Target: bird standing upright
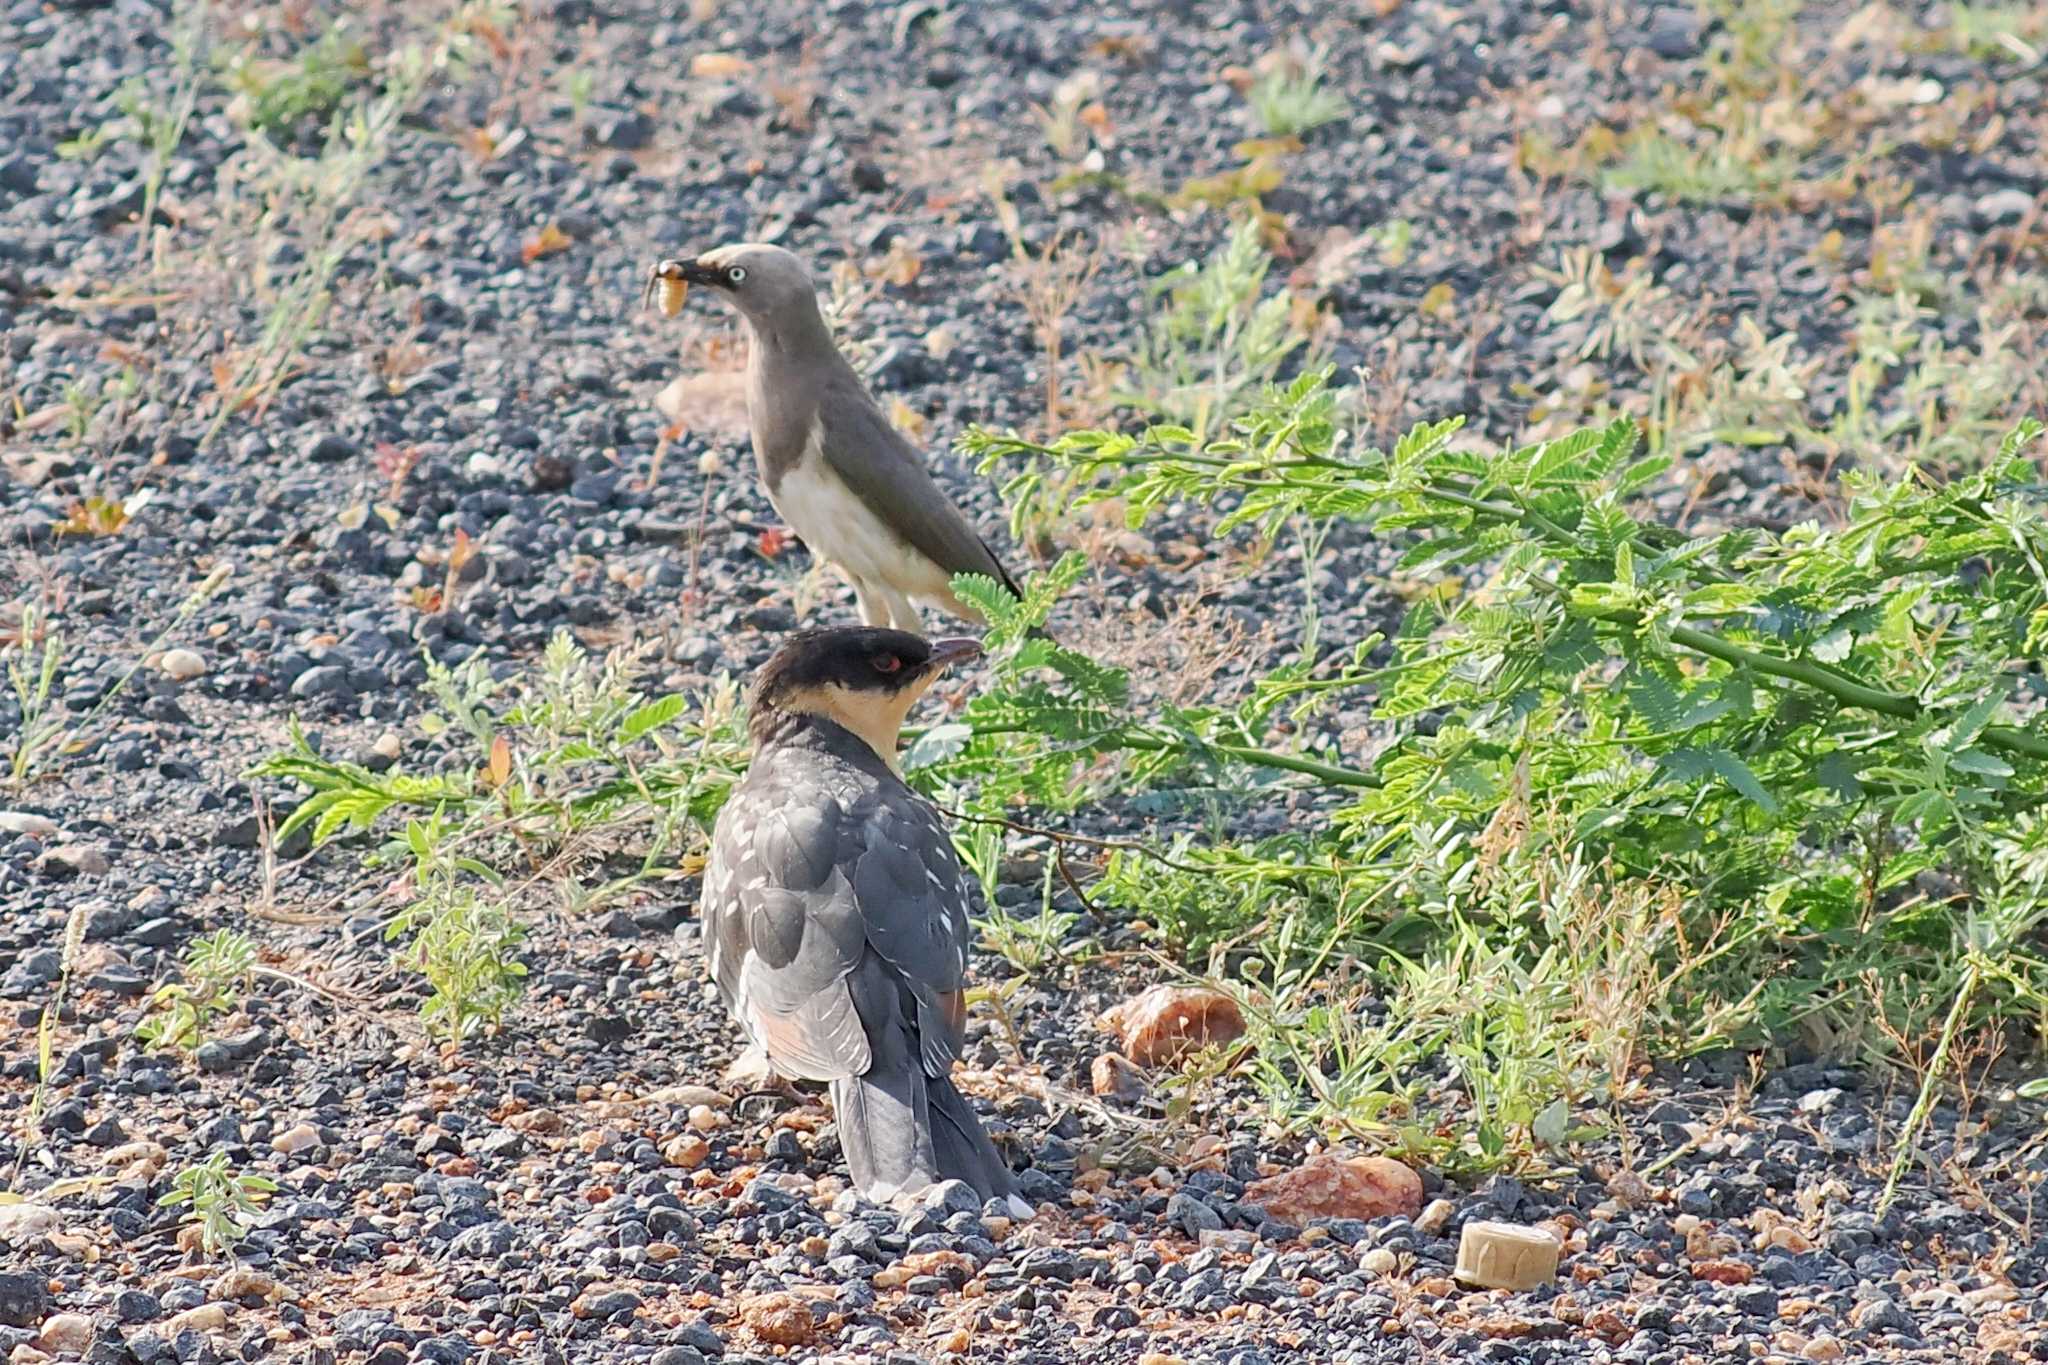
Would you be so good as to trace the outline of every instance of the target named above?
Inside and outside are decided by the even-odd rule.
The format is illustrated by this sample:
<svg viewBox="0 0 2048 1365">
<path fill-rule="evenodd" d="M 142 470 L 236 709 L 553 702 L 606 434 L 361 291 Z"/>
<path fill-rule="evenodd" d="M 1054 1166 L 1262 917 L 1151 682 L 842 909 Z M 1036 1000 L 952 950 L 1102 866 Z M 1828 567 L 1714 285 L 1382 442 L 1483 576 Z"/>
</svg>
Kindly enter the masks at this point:
<svg viewBox="0 0 2048 1365">
<path fill-rule="evenodd" d="M 866 1197 L 884 1203 L 947 1179 L 965 1180 L 986 1199 L 1012 1194 L 1012 1174 L 949 1075 L 964 1043 L 969 894 L 963 870 L 934 809 L 903 782 L 895 763 L 899 729 L 910 707 L 950 664 L 981 653 L 974 640 L 927 640 L 905 632 L 868 626 L 798 633 L 759 672 L 751 697 L 752 762 L 718 818 L 704 884 L 702 919 L 711 975 L 741 1028 L 783 1076 L 828 1082 L 853 1185 Z"/>
<path fill-rule="evenodd" d="M 753 451 L 771 504 L 816 555 L 834 565 L 854 589 L 861 618 L 867 624 L 915 631 L 922 627 L 916 603 L 925 602 L 977 624 L 981 616 L 951 593 L 950 578 L 964 572 L 987 575 L 1021 597 L 1013 577 L 932 478 L 921 457 L 881 411 L 835 344 L 820 312 L 810 273 L 796 256 L 777 246 L 744 243 L 719 247 L 687 261 L 665 261 L 656 267 L 654 282 L 706 286 L 732 301 L 750 337 L 745 382 Z"/>
</svg>

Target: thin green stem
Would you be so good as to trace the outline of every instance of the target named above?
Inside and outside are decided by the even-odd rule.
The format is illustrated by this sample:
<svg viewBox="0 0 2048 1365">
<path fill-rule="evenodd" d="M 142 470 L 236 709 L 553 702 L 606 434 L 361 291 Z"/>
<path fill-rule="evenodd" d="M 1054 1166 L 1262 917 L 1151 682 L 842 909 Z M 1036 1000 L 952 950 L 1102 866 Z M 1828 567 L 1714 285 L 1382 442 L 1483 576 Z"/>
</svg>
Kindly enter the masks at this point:
<svg viewBox="0 0 2048 1365">
<path fill-rule="evenodd" d="M 1982 958 L 1972 951 L 1921 1084 L 1915 1103 L 1897 1138 L 1895 1155 L 1876 1211 L 1880 1217 L 1889 1209 L 1905 1171 L 1912 1159 L 1914 1140 L 1930 1113 L 1952 1044 L 1981 979 Z"/>
</svg>

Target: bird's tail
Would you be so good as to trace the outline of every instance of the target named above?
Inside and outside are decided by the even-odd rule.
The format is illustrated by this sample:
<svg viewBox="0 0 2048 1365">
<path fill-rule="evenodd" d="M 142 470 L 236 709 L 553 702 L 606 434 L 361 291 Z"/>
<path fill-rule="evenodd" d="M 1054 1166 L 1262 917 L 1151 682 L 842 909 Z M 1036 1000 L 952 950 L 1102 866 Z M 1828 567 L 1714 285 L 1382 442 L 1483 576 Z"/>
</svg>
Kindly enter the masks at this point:
<svg viewBox="0 0 2048 1365">
<path fill-rule="evenodd" d="M 960 1179 L 973 1186 L 985 1200 L 1011 1194 L 1014 1186 L 1011 1172 L 973 1110 L 948 1077 L 926 1080 L 926 1087 L 937 1170 L 941 1179 Z"/>
<path fill-rule="evenodd" d="M 985 1199 L 1010 1194 L 1013 1184 L 1009 1170 L 973 1111 L 948 1078 L 927 1078 L 915 1063 L 898 1067 L 874 1067 L 866 1075 L 836 1080 L 830 1084 L 840 1143 L 855 1187 L 867 1198 L 881 1204 L 946 1179 L 961 1179 L 974 1187 Z"/>
</svg>

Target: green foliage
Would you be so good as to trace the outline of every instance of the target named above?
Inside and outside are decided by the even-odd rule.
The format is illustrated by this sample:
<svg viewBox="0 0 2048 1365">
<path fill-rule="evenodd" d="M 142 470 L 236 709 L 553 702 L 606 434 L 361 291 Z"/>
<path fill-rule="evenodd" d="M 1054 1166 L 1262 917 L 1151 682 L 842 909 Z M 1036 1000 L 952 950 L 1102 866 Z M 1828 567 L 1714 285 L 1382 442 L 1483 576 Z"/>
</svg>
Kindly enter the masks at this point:
<svg viewBox="0 0 2048 1365">
<path fill-rule="evenodd" d="M 256 965 L 256 945 L 246 936 L 224 928 L 211 935 L 194 939 L 184 954 L 181 969 L 182 981 L 159 987 L 152 997 L 150 1013 L 136 1026 L 135 1035 L 151 1050 L 191 1050 L 204 1041 L 210 1022 L 235 1008 L 240 989 L 246 984 Z"/>
<path fill-rule="evenodd" d="M 1981 59 L 2016 62 L 2029 65 L 2040 63 L 2048 38 L 2048 20 L 2038 6 L 2009 6 L 1957 3 L 1945 4 L 1948 42 L 1957 50 Z"/>
<path fill-rule="evenodd" d="M 42 610 L 33 602 L 26 603 L 11 642 L 0 652 L 22 718 L 8 761 L 8 777 L 17 785 L 39 775 L 46 760 L 86 748 L 86 737 L 101 715 L 123 694 L 147 659 L 162 650 L 167 640 L 183 626 L 230 576 L 232 566 L 220 565 L 187 595 L 166 625 L 82 718 L 71 720 L 52 703 L 65 649 L 62 633 L 51 626 Z M 138 497 L 108 513 L 126 518 L 126 508 L 141 505 Z"/>
<path fill-rule="evenodd" d="M 1096 946 L 1090 941 L 1070 945 L 1067 940 L 1081 917 L 1076 913 L 1057 910 L 1054 905 L 1056 862 L 1046 862 L 1037 910 L 1031 917 L 1012 913 L 1000 906 L 992 892 L 992 884 L 984 876 L 984 886 L 990 890 L 979 925 L 983 945 L 1000 956 L 1022 975 L 1035 977 L 1065 962 L 1077 962 L 1093 955 Z M 994 839 L 994 846 L 1000 852 L 1001 839 Z"/>
<path fill-rule="evenodd" d="M 620 649 L 594 660 L 565 632 L 556 634 L 533 669 L 499 680 L 480 659 L 452 669 L 428 660 L 428 690 L 439 708 L 421 719 L 421 728 L 450 746 L 435 770 L 377 772 L 318 754 L 294 723 L 291 748 L 266 758 L 250 775 L 294 781 L 310 793 L 277 828 L 280 840 L 303 828 L 317 845 L 380 829 L 385 840 L 364 853 L 368 864 L 406 868 L 420 892 L 391 924 L 387 936 L 407 940 L 400 959 L 425 977 L 432 991 L 423 1011 L 430 1027 L 457 1043 L 499 1019 L 518 992 L 525 968 L 512 956 L 523 935 L 514 914 L 530 888 L 552 887 L 571 911 L 584 911 L 625 894 L 649 878 L 666 876 L 707 832 L 745 762 L 735 687 L 724 683 L 704 697 L 648 696 L 632 681 L 645 662 L 639 651 Z M 637 847 L 635 867 L 585 888 L 571 874 L 578 866 L 599 864 L 618 843 L 629 840 Z"/>
<path fill-rule="evenodd" d="M 183 1222 L 198 1225 L 202 1249 L 210 1256 L 232 1251 L 246 1235 L 255 1216 L 278 1187 L 275 1181 L 253 1173 L 229 1170 L 227 1153 L 218 1151 L 203 1162 L 183 1168 L 173 1180 L 172 1188 L 157 1201 L 159 1207 L 184 1207 Z"/>
<path fill-rule="evenodd" d="M 1293 321 L 1289 297 L 1284 291 L 1261 297 L 1270 262 L 1255 215 L 1238 225 L 1229 241 L 1200 266 L 1190 261 L 1147 287 L 1152 298 L 1166 300 L 1145 331 L 1129 372 L 1129 391 L 1120 400 L 1203 433 L 1224 428 L 1308 339 Z"/>
<path fill-rule="evenodd" d="M 250 128 L 277 142 L 287 142 L 309 122 L 326 123 L 348 96 L 369 78 L 370 66 L 364 46 L 345 19 L 328 28 L 286 60 L 265 58 L 252 45 L 225 55 L 220 61 L 222 83 L 237 95 L 231 110 Z"/>
<path fill-rule="evenodd" d="M 385 932 L 388 940 L 414 935 L 401 960 L 424 975 L 432 991 L 421 1012 L 428 1028 L 459 1045 L 481 1025 L 497 1025 L 505 1009 L 517 999 L 527 968 L 511 955 L 525 934 L 498 901 L 479 899 L 475 887 L 443 879 L 430 885 L 429 891 L 393 920 Z"/>
<path fill-rule="evenodd" d="M 1349 115 L 1349 102 L 1338 92 L 1325 86 L 1322 54 L 1315 54 L 1305 60 L 1278 63 L 1251 86 L 1246 96 L 1260 128 L 1273 137 L 1296 136 Z"/>
<path fill-rule="evenodd" d="M 1702 123 L 1679 136 L 1650 125 L 1633 129 L 1622 140 L 1620 158 L 1599 177 L 1607 188 L 1629 191 L 1655 191 L 1684 203 L 1707 203 L 1735 201 L 1780 193 L 1797 171 L 1798 159 L 1778 149 L 1749 119 L 1731 110 L 1728 123 Z"/>
<path fill-rule="evenodd" d="M 1584 954 L 1496 874 L 1519 859 L 1599 869 L 1598 905 L 1670 892 L 1669 927 L 1635 975 L 1688 1002 L 1683 1024 L 1646 1030 L 1664 1047 L 1785 1033 L 1821 1021 L 1832 1036 L 1883 1049 L 1864 974 L 1882 973 L 1896 1036 L 1925 1038 L 1942 1023 L 1902 1003 L 1930 996 L 1960 1002 L 1958 1026 L 2034 1016 L 2048 998 L 2048 965 L 2037 951 L 2048 843 L 2036 810 L 2048 773 L 2039 668 L 2048 636 L 2048 492 L 2026 454 L 2041 428 L 2026 422 L 1965 478 L 1847 476 L 1842 524 L 1688 534 L 1659 525 L 1645 504 L 1671 457 L 1643 454 L 1627 421 L 1501 452 L 1459 447 L 1457 420 L 1420 425 L 1388 451 L 1365 447 L 1320 373 L 1267 396 L 1212 438 L 1184 426 L 1071 433 L 1049 446 L 978 432 L 967 444 L 986 459 L 1049 464 L 1094 500 L 1116 498 L 1135 526 L 1166 505 L 1217 507 L 1216 534 L 1349 520 L 1404 548 L 1398 574 L 1421 586 L 1397 634 L 1267 675 L 1235 709 L 1137 711 L 1123 675 L 1110 687 L 1074 660 L 1057 664 L 996 612 L 997 686 L 964 714 L 948 780 L 981 779 L 1006 799 L 1062 804 L 1116 783 L 1142 789 L 1202 778 L 1249 793 L 1301 773 L 1356 799 L 1288 837 L 1245 846 L 1186 841 L 1158 861 L 1119 850 L 1096 892 L 1197 945 L 1294 926 L 1327 936 L 1323 955 L 1363 956 L 1404 1003 L 1403 1028 L 1451 1008 L 1422 999 L 1427 981 L 1469 981 L 1454 1030 L 1420 1049 L 1452 1058 L 1468 1101 L 1472 1151 L 1490 1159 L 1603 1068 L 1618 1085 L 1634 1049 L 1559 1050 L 1558 1025 L 1584 1006 L 1558 995 Z M 1376 757 L 1362 769 L 1316 738 L 1320 716 L 1338 703 L 1370 709 Z M 1313 1048 L 1277 1064 L 1311 1114 L 1357 1116 L 1316 1091 L 1350 1064 Z M 1382 1082 L 1358 1082 L 1367 1107 L 1401 1099 Z M 1292 1029 L 1316 1005 L 1282 1011 Z"/>
<path fill-rule="evenodd" d="M 33 602 L 24 605 L 15 637 L 6 652 L 6 672 L 20 715 L 9 760 L 10 781 L 21 784 L 37 769 L 46 750 L 59 743 L 67 732 L 67 722 L 52 708 L 52 695 L 64 654 L 63 634 L 48 626 L 40 609 Z"/>
</svg>

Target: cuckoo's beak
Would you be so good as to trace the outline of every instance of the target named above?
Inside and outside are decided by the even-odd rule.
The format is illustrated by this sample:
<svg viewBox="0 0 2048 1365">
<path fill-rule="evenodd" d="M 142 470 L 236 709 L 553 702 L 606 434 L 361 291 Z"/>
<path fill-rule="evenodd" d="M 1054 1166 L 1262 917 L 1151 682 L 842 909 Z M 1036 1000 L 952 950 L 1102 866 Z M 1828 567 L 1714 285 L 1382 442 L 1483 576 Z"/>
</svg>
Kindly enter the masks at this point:
<svg viewBox="0 0 2048 1365">
<path fill-rule="evenodd" d="M 983 652 L 980 642 L 972 638 L 960 637 L 949 637 L 931 641 L 931 653 L 926 666 L 935 672 L 956 663 L 980 657 Z"/>
</svg>

